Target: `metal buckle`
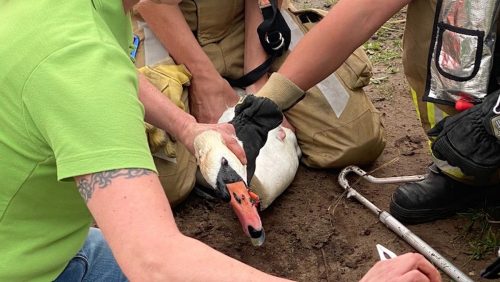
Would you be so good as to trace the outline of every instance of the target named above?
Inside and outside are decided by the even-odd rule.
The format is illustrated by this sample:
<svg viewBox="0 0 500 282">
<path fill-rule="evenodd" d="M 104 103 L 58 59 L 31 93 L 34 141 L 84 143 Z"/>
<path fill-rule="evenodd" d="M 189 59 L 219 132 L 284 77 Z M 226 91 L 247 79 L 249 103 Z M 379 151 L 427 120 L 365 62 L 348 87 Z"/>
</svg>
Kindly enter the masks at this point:
<svg viewBox="0 0 500 282">
<path fill-rule="evenodd" d="M 281 43 L 276 47 L 270 47 L 274 50 L 277 51 L 283 47 L 284 45 L 284 38 L 281 33 L 282 32 L 278 32 L 279 36 L 278 41 Z M 269 40 L 268 34 L 266 34 L 265 37 L 265 41 L 269 44 L 271 44 Z"/>
<path fill-rule="evenodd" d="M 493 109 L 493 112 L 498 115 L 500 114 L 500 94 L 497 100 L 496 104 Z"/>
</svg>

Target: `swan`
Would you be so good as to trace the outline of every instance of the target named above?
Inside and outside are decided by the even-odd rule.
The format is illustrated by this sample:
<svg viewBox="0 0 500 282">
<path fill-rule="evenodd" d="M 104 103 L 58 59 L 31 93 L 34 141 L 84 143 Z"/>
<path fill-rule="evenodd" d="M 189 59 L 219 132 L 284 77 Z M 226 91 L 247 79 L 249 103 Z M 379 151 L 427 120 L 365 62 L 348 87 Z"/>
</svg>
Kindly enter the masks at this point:
<svg viewBox="0 0 500 282">
<path fill-rule="evenodd" d="M 200 173 L 206 182 L 205 186 L 214 190 L 215 196 L 226 202 L 230 203 L 239 220 L 245 234 L 250 238 L 253 245 L 260 246 L 265 242 L 265 233 L 257 208 L 259 201 L 259 197 L 250 191 L 246 182 L 247 177 L 246 172 L 246 167 L 238 159 L 224 144 L 221 135 L 215 131 L 210 130 L 202 133 L 197 136 L 194 141 L 195 156 L 198 163 Z"/>
<path fill-rule="evenodd" d="M 256 168 L 250 185 L 252 190 L 259 196 L 260 200 L 259 209 L 263 210 L 270 206 L 273 201 L 290 185 L 294 178 L 298 169 L 301 152 L 294 132 L 290 129 L 280 125 L 276 128 L 268 132 L 268 137 L 264 146 L 262 147 L 256 160 Z M 234 118 L 234 107 L 230 107 L 223 113 L 219 119 L 218 123 L 228 122 Z"/>
<path fill-rule="evenodd" d="M 220 134 L 214 131 L 206 131 L 195 138 L 194 148 L 199 170 L 197 182 L 205 187 L 213 190 L 216 197 L 230 203 L 239 220 L 245 234 L 250 238 L 253 245 L 260 246 L 265 242 L 265 234 L 260 217 L 258 212 L 267 208 L 292 182 L 298 169 L 301 152 L 294 132 L 287 128 L 279 126 L 269 132 L 267 141 L 260 151 L 256 161 L 256 167 L 254 175 L 251 181 L 251 188 L 246 182 L 247 177 L 246 168 L 224 144 Z M 230 121 L 234 116 L 234 107 L 230 107 L 220 116 L 219 123 Z"/>
</svg>

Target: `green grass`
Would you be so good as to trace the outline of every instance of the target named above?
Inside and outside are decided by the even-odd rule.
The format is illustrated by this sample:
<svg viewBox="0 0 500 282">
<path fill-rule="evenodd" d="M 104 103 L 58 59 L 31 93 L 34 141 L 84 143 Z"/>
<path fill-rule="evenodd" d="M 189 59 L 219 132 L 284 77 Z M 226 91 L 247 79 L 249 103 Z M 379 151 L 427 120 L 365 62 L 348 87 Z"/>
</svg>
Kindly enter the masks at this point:
<svg viewBox="0 0 500 282">
<path fill-rule="evenodd" d="M 391 100 L 396 90 L 391 79 L 392 75 L 399 73 L 401 70 L 402 60 L 402 38 L 404 30 L 404 16 L 397 14 L 391 20 L 387 22 L 363 45 L 364 49 L 371 61 L 375 70 L 370 82 L 378 92 L 387 99 Z"/>
<path fill-rule="evenodd" d="M 469 223 L 463 231 L 456 239 L 468 241 L 469 249 L 467 253 L 473 260 L 480 260 L 492 254 L 496 255 L 500 242 L 500 232 L 498 225 L 490 223 L 486 212 L 482 210 L 473 210 L 459 214 L 469 219 Z"/>
<path fill-rule="evenodd" d="M 404 22 L 399 14 L 398 14 L 389 21 L 384 24 L 363 46 L 374 67 L 380 67 L 382 73 L 372 79 L 370 83 L 378 85 L 382 84 L 387 81 L 386 77 L 400 72 L 402 53 L 402 38 L 404 30 Z"/>
</svg>

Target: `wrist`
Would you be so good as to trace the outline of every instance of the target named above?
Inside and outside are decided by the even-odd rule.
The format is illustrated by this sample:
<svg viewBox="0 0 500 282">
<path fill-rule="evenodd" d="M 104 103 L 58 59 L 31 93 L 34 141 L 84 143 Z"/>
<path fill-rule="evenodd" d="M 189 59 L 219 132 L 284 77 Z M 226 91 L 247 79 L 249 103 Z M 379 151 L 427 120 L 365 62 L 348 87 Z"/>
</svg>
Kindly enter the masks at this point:
<svg viewBox="0 0 500 282">
<path fill-rule="evenodd" d="M 268 81 L 268 77 L 266 73 L 264 76 L 263 76 L 254 83 L 251 85 L 247 86 L 245 90 L 247 94 L 254 94 L 258 92 L 266 83 Z"/>
<path fill-rule="evenodd" d="M 191 81 L 192 85 L 196 88 L 203 89 L 203 91 L 190 91 L 189 95 L 201 95 L 205 96 L 210 95 L 219 95 L 219 93 L 222 89 L 224 84 L 227 83 L 223 77 L 214 69 L 207 67 L 206 69 L 192 72 L 192 77 Z"/>
<path fill-rule="evenodd" d="M 270 99 L 277 104 L 279 108 L 283 111 L 288 109 L 301 99 L 305 94 L 305 92 L 287 78 L 279 73 L 275 72 L 270 77 L 267 82 L 255 95 L 260 96 L 266 97 Z"/>
<path fill-rule="evenodd" d="M 189 151 L 192 151 L 193 146 L 194 134 L 195 128 L 197 123 L 196 119 L 192 116 L 187 114 L 186 118 L 179 122 L 179 127 L 178 133 L 176 136 L 179 142 L 180 142 L 185 146 L 187 147 Z"/>
<path fill-rule="evenodd" d="M 220 75 L 213 65 L 211 61 L 201 59 L 196 62 L 189 64 L 189 69 L 192 74 L 194 79 L 198 78 L 200 80 L 212 80 L 216 78 L 220 78 L 222 79 L 221 75 Z"/>
</svg>

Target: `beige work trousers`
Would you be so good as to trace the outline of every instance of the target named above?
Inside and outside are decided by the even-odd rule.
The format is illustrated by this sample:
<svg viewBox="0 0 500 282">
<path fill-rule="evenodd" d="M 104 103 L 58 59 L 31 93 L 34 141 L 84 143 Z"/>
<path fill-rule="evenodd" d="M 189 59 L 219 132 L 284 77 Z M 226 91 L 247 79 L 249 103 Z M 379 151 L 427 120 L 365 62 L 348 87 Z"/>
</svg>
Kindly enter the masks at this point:
<svg viewBox="0 0 500 282">
<path fill-rule="evenodd" d="M 287 119 L 296 129 L 297 138 L 303 155 L 301 161 L 308 166 L 319 168 L 340 168 L 353 164 L 367 164 L 374 161 L 382 151 L 385 145 L 384 132 L 379 113 L 361 88 L 369 82 L 371 74 L 371 66 L 363 50 L 357 50 L 324 85 L 310 89 L 304 99 L 285 113 Z M 185 18 L 203 49 L 222 76 L 235 79 L 243 76 L 244 36 L 244 0 L 225 1 L 223 6 L 219 1 L 213 0 L 201 1 L 187 0 L 180 3 Z M 325 11 L 311 10 L 298 11 L 288 4 L 282 10 L 293 23 L 288 23 L 292 30 L 292 37 L 298 33 L 305 33 L 318 20 L 324 15 Z M 271 67 L 275 71 L 280 66 L 284 56 Z"/>
<path fill-rule="evenodd" d="M 363 49 L 357 49 L 336 72 L 317 86 L 308 90 L 306 97 L 284 113 L 287 119 L 296 129 L 296 134 L 302 153 L 302 162 L 310 167 L 321 168 L 340 168 L 354 164 L 360 165 L 372 163 L 385 148 L 384 130 L 380 115 L 362 89 L 368 83 L 371 76 L 371 65 Z M 222 76 L 235 79 L 243 76 L 244 36 L 245 31 L 244 20 L 244 0 L 224 1 L 223 5 L 218 0 L 206 0 L 200 1 L 184 0 L 179 5 L 188 24 L 199 43 L 218 71 Z M 194 184 L 193 159 L 186 157 L 174 164 L 165 163 L 165 159 L 155 158 L 159 169 L 164 187 L 173 187 L 173 191 L 182 191 L 175 197 L 170 195 L 166 188 L 169 199 L 184 198 L 186 193 L 190 192 Z M 325 11 L 311 9 L 311 10 L 298 11 L 286 4 L 282 11 L 292 30 L 292 45 L 321 18 L 325 15 Z M 149 56 L 141 43 L 136 64 L 144 66 L 144 56 Z M 283 56 L 273 64 L 272 70 L 276 71 L 286 57 Z M 179 166 L 190 166 L 181 176 L 174 176 L 184 169 Z M 138 27 L 137 32 L 144 39 L 144 33 Z M 183 148 L 178 154 L 185 154 Z"/>
</svg>

